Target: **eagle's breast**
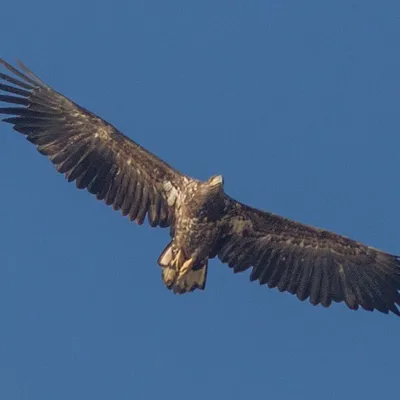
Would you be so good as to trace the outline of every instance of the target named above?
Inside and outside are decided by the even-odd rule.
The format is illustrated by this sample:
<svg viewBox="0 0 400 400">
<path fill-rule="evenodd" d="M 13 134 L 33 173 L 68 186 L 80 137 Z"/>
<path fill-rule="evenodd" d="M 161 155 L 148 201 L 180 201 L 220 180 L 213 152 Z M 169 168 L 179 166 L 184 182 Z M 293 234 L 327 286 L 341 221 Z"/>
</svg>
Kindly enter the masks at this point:
<svg viewBox="0 0 400 400">
<path fill-rule="evenodd" d="M 193 257 L 199 260 L 207 258 L 212 251 L 217 240 L 218 240 L 220 227 L 219 221 L 223 207 L 220 207 L 219 198 L 218 194 L 211 191 L 208 188 L 203 182 L 190 182 L 182 194 L 182 199 L 176 213 L 174 242 L 179 248 L 183 249 L 188 257 Z"/>
</svg>

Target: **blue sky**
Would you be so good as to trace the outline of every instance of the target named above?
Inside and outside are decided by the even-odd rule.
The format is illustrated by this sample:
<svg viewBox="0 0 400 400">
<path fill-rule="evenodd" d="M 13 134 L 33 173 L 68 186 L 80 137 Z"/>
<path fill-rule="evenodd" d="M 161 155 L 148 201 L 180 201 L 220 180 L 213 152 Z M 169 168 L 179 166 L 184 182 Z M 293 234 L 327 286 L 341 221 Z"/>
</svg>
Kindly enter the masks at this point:
<svg viewBox="0 0 400 400">
<path fill-rule="evenodd" d="M 10 61 L 21 58 L 33 71 L 58 90 L 116 125 L 120 130 L 185 173 L 203 179 L 220 172 L 224 175 L 228 194 L 254 206 L 335 231 L 392 253 L 400 253 L 399 209 L 400 199 L 399 149 L 400 143 L 400 3 L 396 1 L 265 1 L 134 1 L 62 2 L 25 0 L 2 4 L 1 56 Z M 165 289 L 156 260 L 169 239 L 166 231 L 137 226 L 67 182 L 30 144 L 4 124 L 0 126 L 1 229 L 0 276 L 0 399 L 163 399 L 245 398 L 302 399 L 395 398 L 398 394 L 399 319 L 378 313 L 352 312 L 340 304 L 327 310 L 248 281 L 248 273 L 236 275 L 218 261 L 212 261 L 206 291 L 178 297 Z"/>
</svg>

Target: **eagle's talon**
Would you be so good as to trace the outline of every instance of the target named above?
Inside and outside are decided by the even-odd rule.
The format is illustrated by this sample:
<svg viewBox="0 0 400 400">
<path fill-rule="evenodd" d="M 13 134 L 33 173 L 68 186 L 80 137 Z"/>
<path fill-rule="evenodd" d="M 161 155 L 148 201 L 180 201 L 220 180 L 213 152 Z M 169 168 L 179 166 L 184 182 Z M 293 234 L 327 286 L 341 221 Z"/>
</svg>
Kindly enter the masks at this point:
<svg viewBox="0 0 400 400">
<path fill-rule="evenodd" d="M 183 255 L 181 250 L 178 250 L 177 254 L 176 255 L 171 264 L 173 266 L 178 268 L 175 269 L 179 269 L 179 268 L 183 261 Z"/>
<path fill-rule="evenodd" d="M 178 277 L 178 281 L 182 279 L 185 275 L 186 276 L 189 271 L 191 271 L 194 263 L 194 259 L 192 258 L 189 259 L 185 261 L 180 269 Z"/>
</svg>

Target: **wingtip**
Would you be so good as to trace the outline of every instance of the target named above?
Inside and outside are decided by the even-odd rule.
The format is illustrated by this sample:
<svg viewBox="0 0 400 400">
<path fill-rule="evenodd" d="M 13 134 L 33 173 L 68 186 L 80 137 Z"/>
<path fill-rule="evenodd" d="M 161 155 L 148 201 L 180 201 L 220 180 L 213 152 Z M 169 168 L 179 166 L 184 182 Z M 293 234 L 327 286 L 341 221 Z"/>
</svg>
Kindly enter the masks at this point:
<svg viewBox="0 0 400 400">
<path fill-rule="evenodd" d="M 1 56 L 0 59 L 0 64 L 1 64 L 7 68 L 8 69 L 12 68 L 12 66 L 6 61 Z"/>
<path fill-rule="evenodd" d="M 16 61 L 17 64 L 21 69 L 26 70 L 27 70 L 27 68 L 23 62 L 22 63 L 21 59 L 17 58 Z"/>
<path fill-rule="evenodd" d="M 390 308 L 390 311 L 397 316 L 400 317 L 400 312 L 397 306 L 396 305 L 392 305 Z"/>
</svg>

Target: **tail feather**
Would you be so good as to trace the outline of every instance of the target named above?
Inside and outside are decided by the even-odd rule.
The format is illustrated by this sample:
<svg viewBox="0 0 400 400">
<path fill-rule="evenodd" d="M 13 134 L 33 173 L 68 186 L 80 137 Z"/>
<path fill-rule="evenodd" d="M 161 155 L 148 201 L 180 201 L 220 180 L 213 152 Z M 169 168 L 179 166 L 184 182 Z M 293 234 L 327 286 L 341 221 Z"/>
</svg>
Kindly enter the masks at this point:
<svg viewBox="0 0 400 400">
<path fill-rule="evenodd" d="M 158 263 L 162 269 L 162 279 L 167 288 L 171 290 L 176 294 L 181 294 L 193 291 L 197 289 L 204 290 L 206 282 L 207 275 L 208 261 L 200 265 L 198 265 L 181 278 L 178 281 L 179 269 L 176 265 L 172 265 L 176 255 L 176 251 L 170 243 L 164 250 L 159 258 Z"/>
<path fill-rule="evenodd" d="M 167 267 L 163 268 L 162 274 L 162 278 L 164 282 L 168 289 L 172 290 L 176 294 L 182 294 L 193 291 L 197 289 L 204 290 L 206 282 L 207 270 L 207 264 L 204 264 L 198 269 L 190 271 L 182 278 L 178 280 L 178 272 L 172 267 Z"/>
</svg>

